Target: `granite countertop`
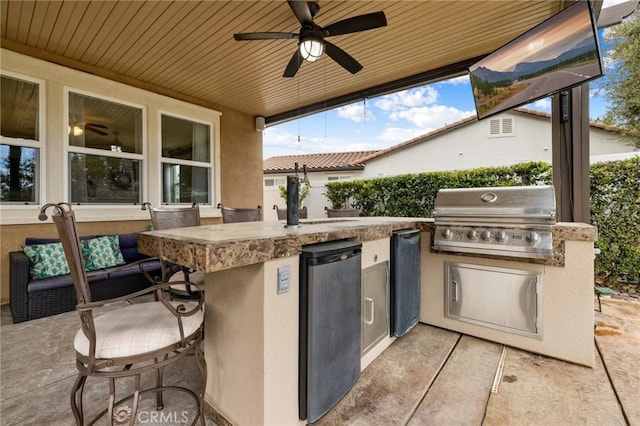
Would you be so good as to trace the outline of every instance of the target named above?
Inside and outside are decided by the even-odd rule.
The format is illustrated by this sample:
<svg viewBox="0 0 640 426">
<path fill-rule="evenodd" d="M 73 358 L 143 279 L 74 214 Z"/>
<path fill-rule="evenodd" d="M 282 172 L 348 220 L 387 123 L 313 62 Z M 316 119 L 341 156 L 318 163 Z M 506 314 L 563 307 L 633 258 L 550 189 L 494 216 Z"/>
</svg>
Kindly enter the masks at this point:
<svg viewBox="0 0 640 426">
<path fill-rule="evenodd" d="M 390 237 L 393 231 L 404 229 L 425 229 L 432 225 L 433 219 L 416 218 L 367 217 L 357 218 L 313 219 L 301 220 L 298 228 L 285 228 L 285 221 L 268 221 L 220 224 L 140 233 L 138 239 L 138 251 L 151 256 L 163 255 L 169 261 L 205 272 L 210 272 L 259 263 L 278 258 L 298 255 L 303 245 L 345 239 L 352 239 L 362 242 Z"/>
<path fill-rule="evenodd" d="M 298 255 L 304 245 L 343 239 L 352 239 L 362 242 L 371 241 L 390 237 L 393 231 L 404 229 L 418 229 L 425 231 L 433 231 L 433 219 L 425 218 L 363 217 L 359 218 L 310 219 L 300 221 L 300 226 L 296 228 L 286 228 L 283 221 L 269 221 L 221 224 L 147 232 L 140 233 L 138 239 L 138 251 L 151 256 L 163 255 L 169 261 L 205 272 L 210 272 L 259 263 L 278 258 Z M 597 229 L 590 225 L 575 223 L 559 223 L 554 226 L 554 259 L 542 263 L 560 266 L 564 264 L 564 240 L 593 241 L 597 240 Z"/>
</svg>

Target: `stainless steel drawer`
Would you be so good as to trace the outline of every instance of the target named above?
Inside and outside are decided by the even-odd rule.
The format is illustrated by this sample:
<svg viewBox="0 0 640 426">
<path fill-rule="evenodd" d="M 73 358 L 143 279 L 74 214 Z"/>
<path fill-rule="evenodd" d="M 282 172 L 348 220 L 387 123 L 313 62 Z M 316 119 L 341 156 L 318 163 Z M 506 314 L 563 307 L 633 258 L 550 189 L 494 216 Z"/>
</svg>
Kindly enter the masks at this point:
<svg viewBox="0 0 640 426">
<path fill-rule="evenodd" d="M 542 310 L 542 273 L 526 270 L 492 267 L 480 265 L 445 262 L 445 317 L 537 338 L 542 338 L 541 314 Z"/>
</svg>

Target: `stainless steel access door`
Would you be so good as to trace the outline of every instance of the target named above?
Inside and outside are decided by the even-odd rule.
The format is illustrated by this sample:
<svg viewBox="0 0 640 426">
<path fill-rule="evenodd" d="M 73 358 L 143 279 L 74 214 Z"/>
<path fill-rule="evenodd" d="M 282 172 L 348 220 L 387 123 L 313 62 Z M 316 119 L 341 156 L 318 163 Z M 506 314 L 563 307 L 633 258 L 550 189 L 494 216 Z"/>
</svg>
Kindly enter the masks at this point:
<svg viewBox="0 0 640 426">
<path fill-rule="evenodd" d="M 385 337 L 389 335 L 389 262 L 383 262 L 362 270 L 362 356 L 366 353 Z"/>
<path fill-rule="evenodd" d="M 445 262 L 445 317 L 537 338 L 542 338 L 542 273 L 526 270 L 492 267 L 480 265 Z"/>
</svg>

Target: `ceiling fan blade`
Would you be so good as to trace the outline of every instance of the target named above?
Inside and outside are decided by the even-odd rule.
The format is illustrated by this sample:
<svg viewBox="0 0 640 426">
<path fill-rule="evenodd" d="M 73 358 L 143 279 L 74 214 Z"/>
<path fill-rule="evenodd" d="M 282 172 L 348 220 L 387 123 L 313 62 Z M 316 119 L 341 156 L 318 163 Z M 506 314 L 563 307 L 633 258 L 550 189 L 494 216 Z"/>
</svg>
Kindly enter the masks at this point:
<svg viewBox="0 0 640 426">
<path fill-rule="evenodd" d="M 297 38 L 298 34 L 294 33 L 282 32 L 255 32 L 253 33 L 242 33 L 234 34 L 234 38 L 236 41 L 253 40 L 258 40 L 281 39 L 288 39 Z"/>
<path fill-rule="evenodd" d="M 325 50 L 328 56 L 330 57 L 340 65 L 351 73 L 355 74 L 360 71 L 363 67 L 360 63 L 347 53 L 335 45 L 325 40 Z"/>
<path fill-rule="evenodd" d="M 291 58 L 283 74 L 283 77 L 294 77 L 300 67 L 303 60 L 300 50 L 296 48 L 295 52 Z"/>
<path fill-rule="evenodd" d="M 102 124 L 94 123 L 86 123 L 86 125 L 96 128 L 108 129 L 108 126 Z"/>
<path fill-rule="evenodd" d="M 311 10 L 307 1 L 293 0 L 287 0 L 288 3 L 294 14 L 300 23 L 304 26 L 307 24 L 312 24 L 313 20 L 313 16 Z"/>
<path fill-rule="evenodd" d="M 108 134 L 108 133 L 101 130 L 95 128 L 89 125 L 85 125 L 85 130 L 88 131 L 95 133 L 102 136 L 107 136 Z"/>
<path fill-rule="evenodd" d="M 323 28 L 322 30 L 325 37 L 353 33 L 383 27 L 387 25 L 386 17 L 384 12 L 376 12 L 374 13 L 366 14 L 353 17 L 338 21 Z"/>
</svg>

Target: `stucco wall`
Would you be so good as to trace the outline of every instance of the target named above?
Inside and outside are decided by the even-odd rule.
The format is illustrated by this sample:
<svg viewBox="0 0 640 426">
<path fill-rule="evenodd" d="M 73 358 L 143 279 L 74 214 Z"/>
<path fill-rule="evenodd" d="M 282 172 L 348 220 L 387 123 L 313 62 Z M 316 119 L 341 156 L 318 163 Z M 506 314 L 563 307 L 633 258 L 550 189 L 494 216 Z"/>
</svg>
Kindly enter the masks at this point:
<svg viewBox="0 0 640 426">
<path fill-rule="evenodd" d="M 515 130 L 512 136 L 489 137 L 489 119 L 473 122 L 451 131 L 446 132 L 422 143 L 417 143 L 368 161 L 360 177 L 364 178 L 434 171 L 456 170 L 483 167 L 510 165 L 521 162 L 538 161 L 552 162 L 551 119 L 524 113 L 509 112 L 494 116 L 496 118 L 514 118 Z M 590 126 L 590 156 L 628 152 L 634 150 L 630 146 L 622 143 L 614 133 Z"/>
<path fill-rule="evenodd" d="M 262 204 L 262 133 L 255 131 L 254 117 L 222 106 L 213 109 L 205 108 L 43 61 L 2 49 L 0 53 L 2 71 L 35 78 L 43 81 L 45 86 L 46 114 L 45 137 L 46 151 L 43 156 L 43 196 L 41 203 L 63 201 L 65 192 L 64 147 L 66 123 L 62 106 L 64 87 L 100 94 L 125 101 L 144 105 L 147 111 L 146 189 L 145 199 L 157 205 L 160 197 L 159 184 L 155 179 L 159 172 L 159 161 L 158 112 L 167 110 L 196 118 L 214 122 L 214 151 L 215 195 L 210 206 L 200 206 L 203 224 L 221 222 L 217 202 L 222 201 L 229 205 L 252 206 Z M 26 236 L 42 237 L 55 236 L 57 232 L 51 223 L 40 224 L 37 220 L 39 205 L 13 206 L 1 205 L 0 210 L 0 233 L 1 237 L 0 260 L 0 300 L 3 304 L 9 301 L 9 252 L 21 249 Z M 137 206 L 98 206 L 78 206 L 76 211 L 81 234 L 121 233 L 145 230 L 148 225 L 148 212 L 143 211 Z"/>
<path fill-rule="evenodd" d="M 221 121 L 221 138 L 220 142 L 221 162 L 221 202 L 232 207 L 248 207 L 252 208 L 263 203 L 262 158 L 262 133 L 255 131 L 254 117 L 231 110 L 223 110 Z"/>
</svg>

